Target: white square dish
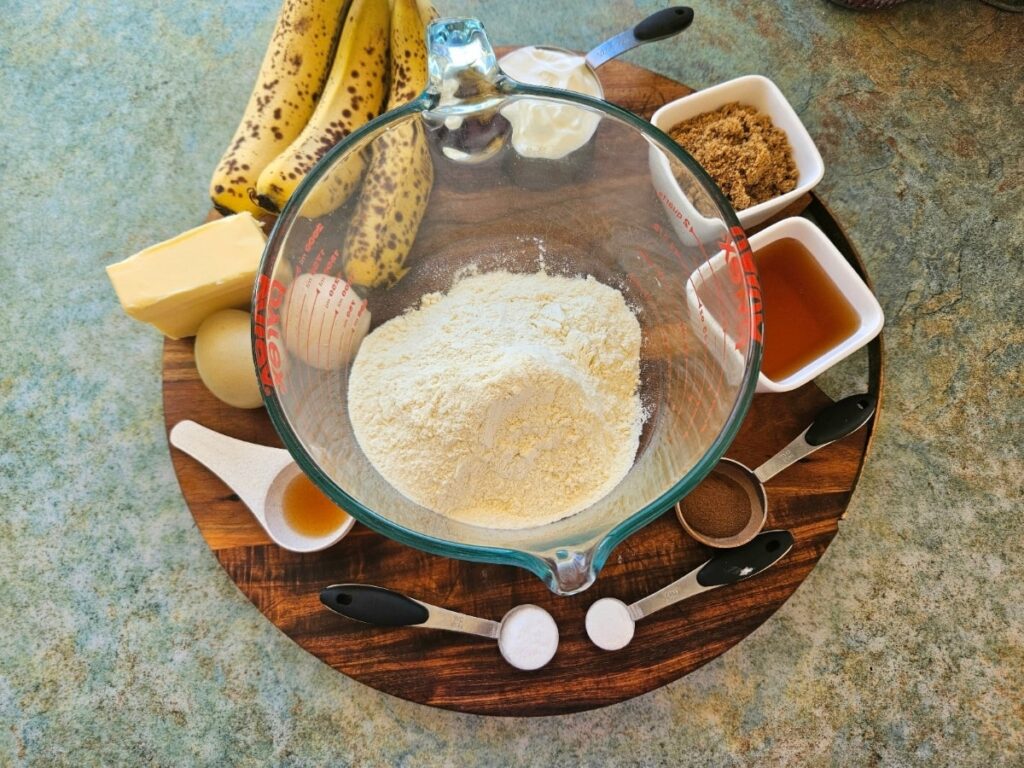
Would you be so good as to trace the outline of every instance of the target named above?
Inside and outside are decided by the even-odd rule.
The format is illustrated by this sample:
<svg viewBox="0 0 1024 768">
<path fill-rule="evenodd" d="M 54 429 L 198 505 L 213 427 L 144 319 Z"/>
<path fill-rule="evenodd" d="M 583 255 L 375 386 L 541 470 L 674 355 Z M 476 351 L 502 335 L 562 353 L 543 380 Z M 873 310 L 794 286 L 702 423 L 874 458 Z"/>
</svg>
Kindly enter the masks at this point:
<svg viewBox="0 0 1024 768">
<path fill-rule="evenodd" d="M 789 141 L 798 173 L 797 186 L 791 191 L 736 213 L 744 229 L 756 226 L 779 212 L 802 195 L 811 190 L 823 177 L 824 165 L 819 151 L 793 108 L 777 86 L 768 78 L 758 75 L 748 75 L 707 88 L 663 105 L 652 116 L 651 123 L 667 134 L 671 128 L 683 121 L 720 108 L 735 101 L 750 106 L 769 117 L 776 126 L 785 132 Z M 673 178 L 665 156 L 652 156 L 652 163 L 659 162 L 665 166 L 659 175 L 662 179 Z"/>
<path fill-rule="evenodd" d="M 792 217 L 783 220 L 750 237 L 749 244 L 755 256 L 758 250 L 777 240 L 791 238 L 802 244 L 822 268 L 835 286 L 851 305 L 859 319 L 859 325 L 852 334 L 786 378 L 776 381 L 767 377 L 763 372 L 759 374 L 757 392 L 783 392 L 795 389 L 810 381 L 865 345 L 879 334 L 884 324 L 883 311 L 875 296 L 838 249 L 819 228 L 805 218 Z M 766 343 L 770 343 L 770 330 L 765 328 Z"/>
<path fill-rule="evenodd" d="M 883 312 L 875 296 L 842 254 L 820 229 L 803 217 L 792 217 L 783 220 L 750 237 L 749 244 L 753 253 L 775 241 L 788 238 L 796 240 L 805 247 L 838 290 L 849 302 L 859 319 L 858 327 L 852 334 L 829 349 L 786 378 L 776 381 L 760 372 L 756 392 L 785 392 L 799 388 L 853 353 L 877 336 L 883 327 L 884 319 Z M 700 285 L 726 273 L 726 254 L 719 252 L 700 269 L 704 276 L 691 279 L 687 285 L 687 297 L 692 315 L 703 305 L 700 299 Z M 728 354 L 735 346 L 714 318 L 705 314 L 708 331 L 706 338 L 710 349 L 724 350 L 721 362 L 725 371 L 734 371 L 741 364 L 737 356 Z M 765 326 L 765 343 L 771 344 L 771 329 Z"/>
</svg>

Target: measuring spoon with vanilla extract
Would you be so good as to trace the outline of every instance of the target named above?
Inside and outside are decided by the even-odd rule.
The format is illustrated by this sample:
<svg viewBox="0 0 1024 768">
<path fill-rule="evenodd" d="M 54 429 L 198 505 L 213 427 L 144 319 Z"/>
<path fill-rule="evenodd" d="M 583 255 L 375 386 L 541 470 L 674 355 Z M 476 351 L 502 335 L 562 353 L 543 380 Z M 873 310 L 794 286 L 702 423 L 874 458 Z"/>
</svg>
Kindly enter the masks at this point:
<svg viewBox="0 0 1024 768">
<path fill-rule="evenodd" d="M 169 435 L 170 443 L 207 467 L 229 487 L 249 510 L 275 544 L 290 551 L 302 553 L 320 551 L 337 543 L 352 529 L 355 521 L 343 510 L 335 505 L 315 487 L 286 450 L 250 443 L 227 436 L 189 420 L 184 420 L 174 425 Z"/>
<path fill-rule="evenodd" d="M 675 505 L 677 517 L 688 534 L 705 545 L 718 548 L 732 548 L 750 542 L 764 526 L 767 518 L 768 504 L 765 483 L 796 462 L 821 448 L 855 432 L 867 423 L 875 412 L 876 400 L 872 395 L 865 393 L 845 398 L 831 404 L 818 413 L 811 425 L 773 457 L 754 470 L 734 459 L 722 458 L 702 485 Z M 713 501 L 712 505 L 700 506 L 700 490 L 702 486 Z M 715 512 L 735 517 L 731 519 L 719 517 Z"/>
</svg>

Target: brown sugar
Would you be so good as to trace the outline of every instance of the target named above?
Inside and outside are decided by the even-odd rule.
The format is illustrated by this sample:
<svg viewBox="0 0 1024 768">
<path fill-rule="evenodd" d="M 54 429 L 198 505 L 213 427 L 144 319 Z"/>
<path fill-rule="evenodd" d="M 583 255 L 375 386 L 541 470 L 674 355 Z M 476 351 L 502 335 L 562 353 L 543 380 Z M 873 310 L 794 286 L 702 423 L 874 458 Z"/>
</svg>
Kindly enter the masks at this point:
<svg viewBox="0 0 1024 768">
<path fill-rule="evenodd" d="M 681 514 L 692 529 L 709 538 L 727 538 L 739 534 L 747 525 L 751 517 L 751 506 L 749 497 L 745 489 L 730 476 L 713 471 L 688 495 L 681 500 L 679 506 Z"/>
<path fill-rule="evenodd" d="M 798 173 L 786 134 L 772 123 L 771 119 L 749 106 L 734 101 L 717 110 L 699 115 L 674 126 L 669 132 L 670 137 L 691 154 L 716 182 L 737 210 L 743 210 L 790 191 L 797 187 Z"/>
</svg>

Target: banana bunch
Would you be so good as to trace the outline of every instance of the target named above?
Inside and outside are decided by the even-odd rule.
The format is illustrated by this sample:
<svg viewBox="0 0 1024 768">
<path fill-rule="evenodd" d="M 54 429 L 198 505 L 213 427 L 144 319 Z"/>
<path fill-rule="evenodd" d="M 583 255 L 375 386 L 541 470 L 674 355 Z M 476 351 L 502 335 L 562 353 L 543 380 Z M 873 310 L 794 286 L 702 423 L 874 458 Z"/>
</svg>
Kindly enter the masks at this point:
<svg viewBox="0 0 1024 768">
<path fill-rule="evenodd" d="M 434 178 L 433 167 L 422 125 L 414 120 L 400 125 L 375 139 L 373 153 L 347 233 L 342 253 L 346 254 L 345 277 L 351 284 L 369 287 L 391 286 L 407 272 L 405 264 L 426 209 Z M 394 109 L 415 99 L 426 88 L 427 62 L 424 15 L 429 21 L 436 13 L 429 5 L 422 16 L 415 0 L 394 0 L 391 27 L 391 70 L 387 109 Z"/>
<path fill-rule="evenodd" d="M 427 86 L 426 24 L 438 15 L 428 0 L 394 0 L 389 12 L 389 0 L 286 0 L 246 112 L 211 181 L 211 198 L 222 212 L 279 212 L 305 175 L 331 147 L 386 108 L 394 109 L 415 99 Z M 388 286 L 400 279 L 424 214 L 434 180 L 433 166 L 421 124 L 410 121 L 376 138 L 372 153 L 349 153 L 343 161 L 332 164 L 303 204 L 301 214 L 309 218 L 324 215 L 343 205 L 363 179 L 343 245 L 345 278 L 352 284 L 370 287 Z"/>
<path fill-rule="evenodd" d="M 386 94 L 390 18 L 387 0 L 354 0 L 342 30 L 334 61 L 320 101 L 305 128 L 292 144 L 263 170 L 257 184 L 258 199 L 264 208 L 277 212 L 284 206 L 303 177 L 327 151 L 354 130 L 380 114 Z M 351 159 L 339 165 L 347 172 L 335 174 L 317 187 L 317 193 L 306 199 L 302 214 L 311 217 L 326 214 L 343 203 L 357 183 L 362 172 L 361 163 Z"/>
<path fill-rule="evenodd" d="M 389 0 L 286 0 L 241 124 L 225 153 L 211 183 L 211 197 L 218 208 L 227 212 L 279 212 L 304 176 L 327 151 L 347 135 L 380 113 L 386 96 L 388 70 Z M 343 203 L 357 182 L 364 167 L 357 161 L 343 164 L 349 172 L 309 203 L 302 213 L 312 216 L 328 212 Z"/>
<path fill-rule="evenodd" d="M 210 194 L 214 205 L 224 213 L 262 213 L 256 199 L 257 179 L 268 163 L 284 151 L 299 135 L 313 114 L 330 67 L 335 46 L 341 31 L 345 10 L 351 0 L 285 0 L 243 117 L 217 167 L 211 181 Z"/>
</svg>

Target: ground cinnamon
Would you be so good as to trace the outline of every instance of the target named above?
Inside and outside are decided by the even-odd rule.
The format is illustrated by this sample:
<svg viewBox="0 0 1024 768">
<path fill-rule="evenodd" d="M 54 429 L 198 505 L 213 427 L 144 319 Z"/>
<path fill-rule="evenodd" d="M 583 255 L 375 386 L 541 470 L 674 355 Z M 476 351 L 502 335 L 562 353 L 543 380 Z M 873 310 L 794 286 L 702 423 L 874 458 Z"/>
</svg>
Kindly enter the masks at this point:
<svg viewBox="0 0 1024 768">
<path fill-rule="evenodd" d="M 737 210 L 748 208 L 790 191 L 796 187 L 798 174 L 787 135 L 772 123 L 771 119 L 750 106 L 734 102 L 711 112 L 704 113 L 674 126 L 669 132 L 670 137 L 688 151 L 716 182 Z"/>
<path fill-rule="evenodd" d="M 726 538 L 738 534 L 745 528 L 751 517 L 751 506 L 750 499 L 745 489 L 730 476 L 717 472 L 712 472 L 696 489 L 681 500 L 680 505 L 681 514 L 692 529 L 709 538 Z"/>
</svg>

